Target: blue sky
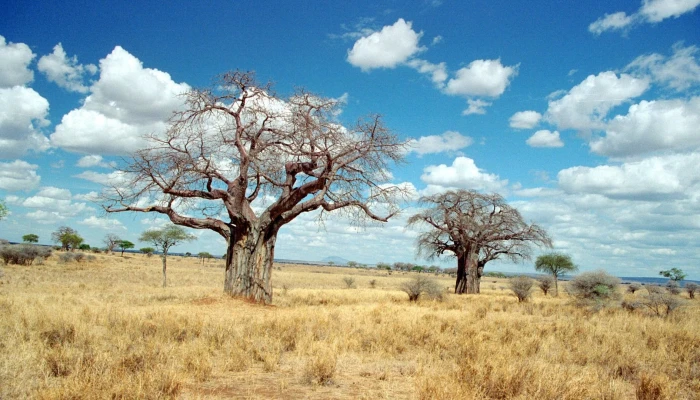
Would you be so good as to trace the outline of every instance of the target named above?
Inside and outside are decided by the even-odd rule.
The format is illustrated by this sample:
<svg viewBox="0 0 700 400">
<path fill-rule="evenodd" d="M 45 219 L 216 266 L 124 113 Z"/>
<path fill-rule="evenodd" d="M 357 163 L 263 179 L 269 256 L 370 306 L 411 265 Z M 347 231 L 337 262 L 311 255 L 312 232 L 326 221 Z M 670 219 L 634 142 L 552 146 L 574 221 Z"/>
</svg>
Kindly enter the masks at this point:
<svg viewBox="0 0 700 400">
<path fill-rule="evenodd" d="M 107 232 L 135 242 L 141 232 L 163 222 L 146 214 L 104 215 L 92 200 L 110 176 L 112 165 L 139 145 L 139 135 L 163 129 L 169 113 L 180 104 L 177 92 L 209 85 L 216 74 L 235 69 L 255 71 L 260 80 L 274 82 L 277 93 L 288 94 L 298 87 L 345 101 L 341 118 L 347 124 L 368 113 L 382 113 L 388 126 L 405 139 L 415 140 L 406 165 L 393 171 L 394 183 L 408 185 L 417 196 L 458 188 L 501 193 L 530 220 L 543 225 L 554 239 L 555 250 L 570 253 L 583 271 L 602 268 L 621 276 L 656 276 L 661 269 L 677 267 L 700 279 L 700 90 L 700 0 L 648 0 L 595 2 L 495 1 L 249 2 L 242 1 L 170 2 L 12 2 L 2 4 L 6 14 L 0 25 L 0 194 L 12 213 L 0 223 L 0 237 L 18 242 L 25 233 L 37 233 L 44 243 L 59 225 L 74 226 L 89 244 L 101 246 Z M 415 232 L 404 229 L 405 219 L 417 210 L 409 203 L 402 214 L 387 224 L 360 231 L 341 218 L 332 218 L 319 228 L 312 215 L 300 217 L 280 232 L 275 255 L 280 258 L 315 260 L 334 255 L 363 263 L 413 261 Z M 226 246 L 215 233 L 198 231 L 199 240 L 175 250 L 223 254 Z M 493 263 L 491 270 L 530 272 L 533 264 Z"/>
</svg>

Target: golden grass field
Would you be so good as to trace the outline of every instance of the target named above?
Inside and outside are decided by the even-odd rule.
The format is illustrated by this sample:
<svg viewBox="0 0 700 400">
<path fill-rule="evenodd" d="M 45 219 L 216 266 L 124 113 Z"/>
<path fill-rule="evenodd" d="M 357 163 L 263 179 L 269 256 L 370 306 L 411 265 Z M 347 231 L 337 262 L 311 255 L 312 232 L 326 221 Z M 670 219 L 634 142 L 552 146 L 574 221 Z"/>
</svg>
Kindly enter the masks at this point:
<svg viewBox="0 0 700 400">
<path fill-rule="evenodd" d="M 632 313 L 615 306 L 596 311 L 575 306 L 565 293 L 559 298 L 545 297 L 538 291 L 528 303 L 518 303 L 502 279 L 484 278 L 481 295 L 446 295 L 444 301 L 424 300 L 412 304 L 398 286 L 413 275 L 344 268 L 276 265 L 273 276 L 275 292 L 273 306 L 254 305 L 222 295 L 223 271 L 220 260 L 202 266 L 196 258 L 169 257 L 169 288 L 161 288 L 160 258 L 130 254 L 124 256 L 100 255 L 89 263 L 59 264 L 55 255 L 41 266 L 4 266 L 0 289 L 0 399 L 13 399 L 411 399 L 700 399 L 700 300 L 691 300 L 667 319 L 639 310 Z M 434 277 L 447 289 L 454 285 L 450 277 Z M 342 278 L 354 277 L 357 288 L 346 288 Z"/>
</svg>

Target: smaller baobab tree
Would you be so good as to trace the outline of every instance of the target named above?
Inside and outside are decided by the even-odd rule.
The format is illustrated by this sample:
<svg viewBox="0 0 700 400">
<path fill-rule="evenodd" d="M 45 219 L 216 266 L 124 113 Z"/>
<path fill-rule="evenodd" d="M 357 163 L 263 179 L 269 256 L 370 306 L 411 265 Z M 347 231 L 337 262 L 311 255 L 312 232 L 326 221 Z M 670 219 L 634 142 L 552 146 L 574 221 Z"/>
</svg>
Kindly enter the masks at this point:
<svg viewBox="0 0 700 400">
<path fill-rule="evenodd" d="M 430 259 L 445 255 L 457 257 L 457 275 L 454 293 L 480 293 L 480 281 L 486 264 L 494 260 L 504 258 L 514 262 L 530 259 L 532 245 L 551 246 L 551 240 L 543 228 L 533 223 L 526 223 L 517 209 L 507 204 L 501 195 L 495 194 L 483 194 L 473 190 L 455 190 L 429 196 L 422 197 L 419 202 L 425 206 L 424 210 L 410 217 L 408 221 L 408 227 L 427 228 L 417 238 L 418 254 Z"/>
<path fill-rule="evenodd" d="M 565 273 L 577 272 L 578 268 L 573 262 L 570 256 L 562 253 L 547 253 L 549 254 L 540 255 L 537 259 L 535 265 L 536 271 L 551 274 L 555 285 L 555 295 L 559 296 L 558 283 L 558 278 Z"/>
<path fill-rule="evenodd" d="M 194 240 L 196 236 L 186 233 L 184 229 L 178 226 L 171 225 L 161 229 L 148 230 L 142 233 L 139 240 L 143 242 L 151 242 L 155 247 L 161 251 L 163 279 L 163 287 L 167 287 L 167 255 L 170 248 L 175 245 Z"/>
</svg>

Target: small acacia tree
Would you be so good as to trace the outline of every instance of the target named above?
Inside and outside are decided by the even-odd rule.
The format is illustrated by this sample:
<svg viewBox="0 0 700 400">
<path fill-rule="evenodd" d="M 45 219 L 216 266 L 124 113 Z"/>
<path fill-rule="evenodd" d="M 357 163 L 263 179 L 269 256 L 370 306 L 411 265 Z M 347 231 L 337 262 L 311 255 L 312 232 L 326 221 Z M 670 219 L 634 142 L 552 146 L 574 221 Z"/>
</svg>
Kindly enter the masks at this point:
<svg viewBox="0 0 700 400">
<path fill-rule="evenodd" d="M 535 269 L 540 272 L 546 273 L 553 276 L 555 288 L 555 295 L 559 296 L 558 285 L 558 279 L 562 274 L 574 272 L 578 270 L 578 267 L 574 264 L 569 255 L 558 253 L 551 253 L 547 254 L 541 255 L 537 258 L 535 265 Z"/>
<path fill-rule="evenodd" d="M 671 280 L 672 281 L 677 281 L 675 282 L 681 281 L 685 279 L 686 275 L 681 269 L 675 267 L 668 270 L 663 270 L 659 272 L 659 274 Z"/>
<path fill-rule="evenodd" d="M 121 251 L 121 256 L 123 257 L 124 250 L 131 249 L 135 247 L 135 244 L 127 240 L 121 240 L 118 244 L 119 247 Z"/>
<path fill-rule="evenodd" d="M 38 243 L 39 237 L 38 235 L 34 234 L 25 234 L 27 235 L 23 235 L 22 238 L 23 242 L 28 243 Z"/>
<path fill-rule="evenodd" d="M 343 126 L 338 119 L 341 103 L 336 99 L 323 98 L 301 90 L 286 98 L 273 96 L 269 85 L 260 85 L 251 73 L 225 73 L 211 89 L 193 89 L 186 94 L 185 110 L 174 113 L 166 133 L 147 137 L 149 147 L 135 153 L 131 161 L 121 169 L 129 182 L 116 184 L 108 191 L 105 207 L 108 212 L 154 212 L 166 215 L 173 223 L 197 229 L 211 229 L 227 240 L 224 289 L 225 293 L 267 303 L 272 301 L 271 275 L 276 239 L 280 228 L 304 213 L 319 212 L 319 219 L 326 212 L 341 211 L 357 222 L 372 220 L 385 222 L 398 211 L 397 202 L 407 189 L 389 184 L 391 164 L 403 161 L 408 145 L 386 128 L 378 115 L 359 120 L 354 126 Z"/>
<path fill-rule="evenodd" d="M 167 287 L 167 255 L 170 248 L 175 245 L 185 242 L 194 240 L 196 237 L 193 235 L 187 234 L 184 229 L 178 226 L 171 225 L 161 229 L 154 229 L 143 232 L 139 240 L 143 242 L 150 242 L 161 251 L 163 279 L 163 287 Z"/>
<path fill-rule="evenodd" d="M 479 293 L 481 279 L 485 265 L 489 262 L 503 257 L 515 262 L 529 259 L 531 255 L 531 244 L 551 246 L 551 240 L 543 228 L 533 223 L 527 224 L 518 211 L 506 203 L 499 194 L 484 194 L 471 190 L 457 190 L 420 198 L 420 202 L 427 207 L 421 212 L 410 217 L 408 221 L 408 227 L 427 227 L 427 230 L 419 234 L 417 241 L 418 254 L 429 258 L 438 257 L 444 254 L 454 255 L 457 259 L 457 275 L 454 293 Z"/>
<path fill-rule="evenodd" d="M 144 247 L 140 249 L 139 250 L 139 251 L 148 257 L 152 256 L 155 250 L 154 248 L 150 247 Z"/>
</svg>

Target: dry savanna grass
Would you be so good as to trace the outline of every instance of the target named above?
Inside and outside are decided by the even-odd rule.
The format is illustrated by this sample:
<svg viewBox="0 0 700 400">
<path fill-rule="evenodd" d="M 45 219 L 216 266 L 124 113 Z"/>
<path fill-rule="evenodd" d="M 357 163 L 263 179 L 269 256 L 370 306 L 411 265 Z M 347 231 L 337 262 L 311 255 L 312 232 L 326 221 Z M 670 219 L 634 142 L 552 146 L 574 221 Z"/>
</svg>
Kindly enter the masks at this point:
<svg viewBox="0 0 700 400">
<path fill-rule="evenodd" d="M 512 399 L 700 399 L 700 300 L 686 300 L 686 304 L 664 319 L 642 309 L 628 311 L 618 307 L 580 307 L 563 294 L 558 299 L 535 291 L 528 302 L 518 303 L 505 280 L 484 278 L 481 296 L 446 294 L 441 301 L 425 299 L 413 302 L 398 288 L 413 275 L 356 269 L 281 265 L 274 269 L 275 304 L 262 307 L 222 295 L 223 273 L 219 260 L 202 265 L 197 259 L 169 257 L 169 288 L 161 288 L 159 258 L 130 255 L 99 255 L 88 263 L 57 263 L 55 255 L 42 266 L 4 266 L 0 294 L 0 398 L 73 399 L 232 399 Z M 450 277 L 432 277 L 447 290 L 453 283 Z M 643 296 L 643 291 L 625 295 L 629 300 Z M 343 278 L 354 278 L 354 287 L 348 287 Z"/>
</svg>

